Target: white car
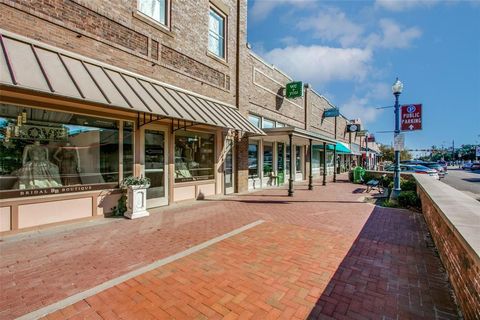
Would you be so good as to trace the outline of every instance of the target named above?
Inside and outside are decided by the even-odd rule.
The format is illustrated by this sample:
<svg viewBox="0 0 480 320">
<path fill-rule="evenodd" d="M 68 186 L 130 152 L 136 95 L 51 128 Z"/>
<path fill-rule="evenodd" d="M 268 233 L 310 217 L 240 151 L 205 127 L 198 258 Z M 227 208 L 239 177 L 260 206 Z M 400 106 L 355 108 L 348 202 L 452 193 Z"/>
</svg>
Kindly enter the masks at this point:
<svg viewBox="0 0 480 320">
<path fill-rule="evenodd" d="M 433 169 L 420 165 L 419 165 L 400 164 L 401 173 L 402 172 L 408 172 L 420 174 L 427 174 L 432 177 L 438 180 L 440 179 L 439 175 L 437 170 Z M 394 165 L 392 165 L 385 168 L 385 171 L 394 171 Z"/>
</svg>

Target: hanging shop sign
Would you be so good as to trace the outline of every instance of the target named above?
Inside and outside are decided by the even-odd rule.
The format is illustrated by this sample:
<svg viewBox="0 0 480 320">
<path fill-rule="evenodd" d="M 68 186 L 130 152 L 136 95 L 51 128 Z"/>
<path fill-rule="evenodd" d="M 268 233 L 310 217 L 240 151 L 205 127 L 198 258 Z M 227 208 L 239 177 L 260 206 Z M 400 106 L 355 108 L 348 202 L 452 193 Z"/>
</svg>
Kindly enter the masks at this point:
<svg viewBox="0 0 480 320">
<path fill-rule="evenodd" d="M 369 134 L 367 138 L 367 141 L 370 142 L 375 142 L 375 136 L 373 134 Z"/>
<path fill-rule="evenodd" d="M 294 81 L 296 82 L 291 82 L 286 84 L 286 98 L 292 99 L 294 98 L 303 97 L 303 82 L 301 81 Z"/>
<path fill-rule="evenodd" d="M 360 124 L 348 124 L 347 127 L 347 132 L 357 132 L 361 130 L 361 128 Z"/>
<path fill-rule="evenodd" d="M 409 131 L 422 130 L 422 104 L 411 104 L 407 105 L 401 105 L 401 131 Z"/>
<path fill-rule="evenodd" d="M 332 109 L 328 109 L 324 110 L 323 116 L 324 118 L 331 117 L 336 117 L 340 115 L 339 109 L 337 108 L 330 108 Z"/>
<path fill-rule="evenodd" d="M 357 133 L 358 136 L 366 136 L 368 132 L 367 130 L 358 130 Z"/>
</svg>

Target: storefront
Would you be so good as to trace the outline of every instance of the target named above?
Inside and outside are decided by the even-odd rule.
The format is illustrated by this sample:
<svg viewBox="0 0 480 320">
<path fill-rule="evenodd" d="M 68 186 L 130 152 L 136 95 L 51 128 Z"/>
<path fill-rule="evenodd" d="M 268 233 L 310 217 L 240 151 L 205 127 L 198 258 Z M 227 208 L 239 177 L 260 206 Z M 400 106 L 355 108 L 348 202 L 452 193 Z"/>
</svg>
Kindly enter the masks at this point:
<svg viewBox="0 0 480 320">
<path fill-rule="evenodd" d="M 150 177 L 151 185 L 147 192 L 147 207 L 156 207 L 178 201 L 201 198 L 208 195 L 232 192 L 234 179 L 234 136 L 239 132 L 261 135 L 262 131 L 254 127 L 232 106 L 139 75 L 6 32 L 2 31 L 0 61 L 2 95 L 0 105 L 0 232 L 14 232 L 20 229 L 38 228 L 43 225 L 104 215 L 115 209 L 121 194 L 119 183 L 126 177 L 132 175 Z"/>
</svg>

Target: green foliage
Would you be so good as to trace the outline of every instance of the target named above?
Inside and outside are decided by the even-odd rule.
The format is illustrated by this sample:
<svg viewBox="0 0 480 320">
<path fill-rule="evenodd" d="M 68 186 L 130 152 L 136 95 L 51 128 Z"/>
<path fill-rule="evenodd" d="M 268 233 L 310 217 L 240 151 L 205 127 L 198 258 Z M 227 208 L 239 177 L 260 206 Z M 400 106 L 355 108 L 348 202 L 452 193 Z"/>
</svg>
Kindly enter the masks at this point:
<svg viewBox="0 0 480 320">
<path fill-rule="evenodd" d="M 413 180 L 409 180 L 402 178 L 400 178 L 400 187 L 402 191 L 416 191 L 416 182 Z M 388 184 L 384 184 L 384 185 L 388 185 L 388 188 L 393 189 L 394 185 L 394 181 L 393 177 L 388 177 Z"/>
<path fill-rule="evenodd" d="M 401 190 L 404 191 L 412 191 L 416 192 L 416 182 L 413 180 L 403 180 L 402 178 L 401 183 Z"/>
<path fill-rule="evenodd" d="M 395 202 L 387 199 L 387 200 L 384 201 L 382 205 L 385 207 L 396 208 L 400 206 Z"/>
<path fill-rule="evenodd" d="M 147 177 L 142 177 L 144 176 L 139 177 L 129 176 L 130 177 L 126 177 L 120 184 L 120 188 L 125 189 L 129 186 L 136 186 L 140 185 L 149 186 L 150 184 L 150 179 Z"/>
<path fill-rule="evenodd" d="M 386 145 L 380 145 L 379 149 L 382 155 L 382 160 L 385 161 L 389 161 L 394 162 L 394 152 L 393 147 Z M 412 159 L 412 155 L 407 151 L 405 150 L 400 152 L 400 159 L 401 161 L 408 160 Z"/>
<path fill-rule="evenodd" d="M 401 191 L 398 197 L 398 204 L 402 207 L 409 208 L 407 207 L 412 207 L 416 208 L 420 207 L 420 200 L 415 191 Z"/>
<path fill-rule="evenodd" d="M 126 204 L 127 197 L 125 194 L 121 194 L 123 195 L 119 198 L 117 206 L 112 209 L 112 212 L 113 216 L 123 216 L 127 209 Z"/>
</svg>

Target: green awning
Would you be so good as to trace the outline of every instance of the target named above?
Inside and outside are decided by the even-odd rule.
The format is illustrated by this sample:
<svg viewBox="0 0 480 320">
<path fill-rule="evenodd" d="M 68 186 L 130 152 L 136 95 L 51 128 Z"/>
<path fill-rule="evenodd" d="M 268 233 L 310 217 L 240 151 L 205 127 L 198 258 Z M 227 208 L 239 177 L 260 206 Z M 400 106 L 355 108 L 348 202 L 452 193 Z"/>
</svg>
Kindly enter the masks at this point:
<svg viewBox="0 0 480 320">
<path fill-rule="evenodd" d="M 339 140 L 336 144 L 336 152 L 339 153 L 344 153 L 348 154 L 352 153 L 347 144 L 342 142 L 339 142 Z M 334 145 L 330 144 L 328 145 L 327 146 L 327 150 L 332 151 L 334 150 Z"/>
</svg>

